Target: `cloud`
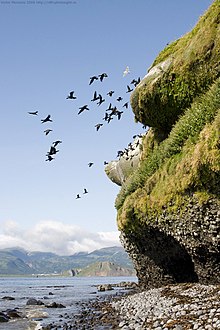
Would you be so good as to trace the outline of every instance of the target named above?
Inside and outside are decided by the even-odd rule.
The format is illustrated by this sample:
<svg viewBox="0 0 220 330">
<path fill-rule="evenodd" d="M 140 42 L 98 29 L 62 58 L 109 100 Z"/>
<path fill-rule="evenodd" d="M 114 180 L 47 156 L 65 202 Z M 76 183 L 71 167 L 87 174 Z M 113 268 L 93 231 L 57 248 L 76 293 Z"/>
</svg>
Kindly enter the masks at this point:
<svg viewBox="0 0 220 330">
<path fill-rule="evenodd" d="M 7 221 L 4 226 L 0 235 L 0 249 L 11 247 L 20 247 L 30 251 L 52 252 L 61 255 L 70 255 L 79 252 L 90 252 L 105 247 L 116 246 L 120 246 L 119 237 L 119 232 L 99 232 L 95 233 L 87 231 L 79 226 L 67 224 L 55 221 L 44 221 L 37 224 L 30 229 L 23 230 L 17 223 L 12 221 Z"/>
</svg>

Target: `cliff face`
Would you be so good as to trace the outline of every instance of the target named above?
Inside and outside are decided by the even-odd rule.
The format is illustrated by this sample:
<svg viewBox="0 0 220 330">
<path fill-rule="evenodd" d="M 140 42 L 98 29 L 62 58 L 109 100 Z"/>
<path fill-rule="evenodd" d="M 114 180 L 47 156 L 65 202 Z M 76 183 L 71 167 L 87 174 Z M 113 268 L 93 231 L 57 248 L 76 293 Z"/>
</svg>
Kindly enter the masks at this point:
<svg viewBox="0 0 220 330">
<path fill-rule="evenodd" d="M 114 181 L 122 186 L 116 200 L 116 207 L 118 211 L 117 220 L 122 242 L 133 261 L 141 285 L 145 287 L 155 287 L 163 284 L 190 281 L 199 281 L 205 283 L 214 283 L 220 281 L 220 1 L 216 0 L 201 18 L 195 28 L 180 39 L 169 45 L 161 52 L 154 62 L 148 73 L 136 88 L 131 96 L 131 104 L 136 120 L 151 128 L 142 139 L 141 152 L 135 166 L 124 174 L 120 166 L 122 180 L 118 182 Z M 112 175 L 106 171 L 111 180 Z"/>
</svg>

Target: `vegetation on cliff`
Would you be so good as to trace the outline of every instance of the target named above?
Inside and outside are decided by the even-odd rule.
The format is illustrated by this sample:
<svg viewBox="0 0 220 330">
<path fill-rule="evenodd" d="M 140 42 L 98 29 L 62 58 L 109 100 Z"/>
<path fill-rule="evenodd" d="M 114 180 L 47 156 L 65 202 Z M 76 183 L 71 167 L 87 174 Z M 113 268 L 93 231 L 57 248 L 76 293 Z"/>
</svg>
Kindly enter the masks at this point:
<svg viewBox="0 0 220 330">
<path fill-rule="evenodd" d="M 173 125 L 179 117 L 191 104 L 196 97 L 205 92 L 214 81 L 219 77 L 220 67 L 219 57 L 220 53 L 220 35 L 219 31 L 220 15 L 220 1 L 217 0 L 201 18 L 193 30 L 178 40 L 167 46 L 159 55 L 153 63 L 152 67 L 160 71 L 160 74 L 156 73 L 146 77 L 136 89 L 131 98 L 131 104 L 137 121 L 163 132 L 165 137 L 168 135 Z"/>
<path fill-rule="evenodd" d="M 143 142 L 143 149 L 142 160 L 138 169 L 131 174 L 124 184 L 116 200 L 116 207 L 118 211 L 118 227 L 124 231 L 129 230 L 137 225 L 137 220 L 156 219 L 157 215 L 166 207 L 170 208 L 170 212 L 175 212 L 176 207 L 183 207 L 189 197 L 193 195 L 201 203 L 212 197 L 219 199 L 220 189 L 220 74 L 220 1 L 216 0 L 211 6 L 192 31 L 166 48 L 159 55 L 153 64 L 157 69 L 157 73 L 145 78 L 137 87 L 131 97 L 131 104 L 137 120 L 144 124 L 152 127 L 147 134 Z M 158 76 L 158 68 L 162 62 L 168 63 L 165 71 L 162 67 Z"/>
</svg>

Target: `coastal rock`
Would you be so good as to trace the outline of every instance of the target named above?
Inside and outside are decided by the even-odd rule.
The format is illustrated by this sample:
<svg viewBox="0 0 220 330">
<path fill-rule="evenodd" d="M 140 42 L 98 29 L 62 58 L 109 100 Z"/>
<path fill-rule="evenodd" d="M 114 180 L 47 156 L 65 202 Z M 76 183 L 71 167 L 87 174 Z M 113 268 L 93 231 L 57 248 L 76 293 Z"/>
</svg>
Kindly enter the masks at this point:
<svg viewBox="0 0 220 330">
<path fill-rule="evenodd" d="M 43 305 L 45 304 L 41 301 L 34 298 L 31 298 L 27 300 L 26 305 Z"/>
<path fill-rule="evenodd" d="M 214 1 L 208 10 L 201 18 L 193 30 L 181 38 L 167 46 L 156 58 L 148 73 L 136 87 L 131 96 L 131 104 L 136 120 L 150 128 L 142 139 L 141 155 L 137 166 L 126 175 L 127 170 L 120 166 L 120 160 L 111 167 L 106 173 L 111 180 L 121 185 L 121 189 L 116 199 L 115 205 L 117 209 L 117 222 L 122 243 L 132 260 L 138 276 L 140 286 L 144 288 L 159 287 L 163 285 L 185 282 L 199 282 L 205 284 L 214 284 L 220 282 L 220 139 L 220 66 L 219 62 L 220 42 L 219 30 L 220 26 L 220 5 L 218 1 Z"/>
<path fill-rule="evenodd" d="M 114 289 L 111 284 L 101 284 L 103 285 L 99 285 L 97 288 L 98 291 L 100 292 L 105 291 L 114 290 Z"/>
<path fill-rule="evenodd" d="M 132 143 L 125 150 L 121 151 L 121 154 L 118 160 L 111 161 L 105 168 L 105 171 L 110 180 L 114 183 L 120 186 L 122 186 L 122 185 L 129 176 L 138 166 L 141 156 L 142 137 L 136 137 Z"/>
</svg>

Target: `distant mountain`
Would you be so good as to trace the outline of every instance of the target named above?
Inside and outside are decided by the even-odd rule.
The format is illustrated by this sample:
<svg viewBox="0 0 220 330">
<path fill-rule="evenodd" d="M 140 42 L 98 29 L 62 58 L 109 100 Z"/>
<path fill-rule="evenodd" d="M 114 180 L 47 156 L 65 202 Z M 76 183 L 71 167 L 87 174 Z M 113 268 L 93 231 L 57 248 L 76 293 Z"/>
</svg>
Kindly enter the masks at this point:
<svg viewBox="0 0 220 330">
<path fill-rule="evenodd" d="M 109 248 L 104 248 L 88 253 L 82 252 L 74 254 L 70 256 L 60 256 L 54 253 L 40 252 L 29 252 L 19 248 L 9 248 L 0 250 L 0 275 L 18 275 L 41 274 L 63 274 L 70 270 L 76 270 L 76 272 L 83 269 L 89 265 L 101 262 L 107 262 L 115 264 L 124 269 L 129 269 L 133 270 L 133 266 L 127 254 L 123 248 L 114 246 Z"/>
<path fill-rule="evenodd" d="M 105 261 L 101 262 L 97 262 L 89 265 L 81 270 L 78 274 L 78 276 L 135 276 L 135 272 L 134 269 L 121 267 L 121 266 L 113 262 Z"/>
</svg>

